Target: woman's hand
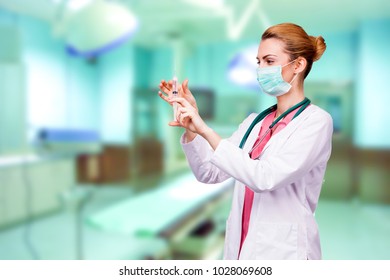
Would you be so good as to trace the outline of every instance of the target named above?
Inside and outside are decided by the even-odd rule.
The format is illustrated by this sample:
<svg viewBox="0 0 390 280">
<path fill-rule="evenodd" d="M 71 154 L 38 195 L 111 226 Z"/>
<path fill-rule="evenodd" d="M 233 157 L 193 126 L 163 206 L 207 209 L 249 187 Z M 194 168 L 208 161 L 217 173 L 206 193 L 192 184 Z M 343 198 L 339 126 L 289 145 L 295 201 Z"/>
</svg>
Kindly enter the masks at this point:
<svg viewBox="0 0 390 280">
<path fill-rule="evenodd" d="M 188 79 L 185 79 L 179 88 L 179 96 L 185 98 L 198 112 L 198 109 L 196 101 L 191 91 L 189 90 L 188 85 Z"/>
<path fill-rule="evenodd" d="M 177 126 L 186 128 L 186 134 L 192 133 L 194 135 L 198 134 L 208 141 L 212 148 L 215 150 L 218 146 L 222 138 L 210 128 L 206 124 L 200 116 L 198 112 L 186 99 L 180 97 L 168 98 L 170 103 L 176 102 L 179 106 L 177 114 L 177 120 L 169 123 L 170 126 Z M 187 135 L 188 138 L 193 136 Z"/>
<path fill-rule="evenodd" d="M 160 83 L 159 88 L 162 90 L 158 92 L 158 93 L 160 97 L 161 98 L 165 101 L 171 105 L 173 105 L 173 102 L 170 102 L 169 99 L 174 97 L 172 93 L 173 89 L 173 81 L 171 80 L 167 82 L 163 79 Z M 188 88 L 188 79 L 187 79 L 179 86 L 178 91 L 178 97 L 185 98 L 196 111 L 198 112 L 198 108 L 194 97 L 191 92 Z M 190 142 L 195 138 L 197 134 L 188 129 L 186 129 L 185 137 L 184 138 L 186 142 Z M 179 124 L 179 122 L 176 123 Z M 177 110 L 176 113 L 177 115 Z"/>
<path fill-rule="evenodd" d="M 176 120 L 169 123 L 170 126 L 177 126 L 185 128 L 190 131 L 198 134 L 202 135 L 210 129 L 199 115 L 198 111 L 189 101 L 184 98 L 180 97 L 173 97 L 171 98 L 167 98 L 167 102 L 173 104 L 175 101 L 179 105 L 177 111 Z"/>
<path fill-rule="evenodd" d="M 178 96 L 184 98 L 198 111 L 198 109 L 195 98 L 191 92 L 188 88 L 188 79 L 187 79 L 183 81 L 183 83 L 179 86 L 178 91 Z M 160 90 L 158 94 L 165 101 L 169 103 L 168 99 L 173 97 L 172 93 L 173 89 L 173 81 L 171 80 L 167 82 L 164 80 L 162 80 L 159 86 Z"/>
</svg>

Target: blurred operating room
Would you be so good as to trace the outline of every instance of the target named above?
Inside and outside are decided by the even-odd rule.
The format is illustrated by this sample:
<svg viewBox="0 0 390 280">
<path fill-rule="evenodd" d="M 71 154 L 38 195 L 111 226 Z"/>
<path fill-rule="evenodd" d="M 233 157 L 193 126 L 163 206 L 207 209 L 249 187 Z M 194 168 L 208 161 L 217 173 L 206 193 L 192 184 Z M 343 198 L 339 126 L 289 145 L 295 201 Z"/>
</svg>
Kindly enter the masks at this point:
<svg viewBox="0 0 390 280">
<path fill-rule="evenodd" d="M 334 120 L 333 148 L 316 213 L 320 231 L 324 259 L 343 260 L 390 259 L 390 116 L 387 111 L 390 103 L 390 0 L 334 0 L 110 0 L 0 0 L 0 259 L 114 259 L 220 259 L 223 251 L 225 222 L 229 212 L 233 185 L 231 180 L 213 185 L 201 184 L 193 177 L 178 141 L 184 130 L 167 126 L 172 117 L 172 108 L 157 96 L 159 82 L 176 76 L 181 80 L 188 78 L 190 88 L 196 97 L 201 114 L 214 130 L 227 138 L 248 114 L 261 111 L 275 102 L 272 98 L 260 94 L 255 75 L 257 47 L 262 33 L 268 26 L 282 22 L 298 23 L 311 35 L 323 35 L 328 47 L 322 58 L 315 63 L 305 85 L 305 94 L 316 104 L 329 112 Z"/>
</svg>

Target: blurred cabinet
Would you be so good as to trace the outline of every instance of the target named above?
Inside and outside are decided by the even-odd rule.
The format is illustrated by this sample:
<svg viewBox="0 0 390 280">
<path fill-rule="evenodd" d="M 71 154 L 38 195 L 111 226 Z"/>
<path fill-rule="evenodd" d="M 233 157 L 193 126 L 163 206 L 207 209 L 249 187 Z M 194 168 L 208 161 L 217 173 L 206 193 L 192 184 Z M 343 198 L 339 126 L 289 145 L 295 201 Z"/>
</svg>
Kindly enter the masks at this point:
<svg viewBox="0 0 390 280">
<path fill-rule="evenodd" d="M 24 221 L 29 217 L 34 217 L 52 212 L 61 208 L 61 194 L 65 191 L 74 186 L 74 166 L 73 159 L 53 159 L 49 160 L 38 160 L 34 162 L 25 163 L 21 160 L 19 164 L 8 165 L 0 165 L 0 227 L 11 225 L 15 223 Z"/>
<path fill-rule="evenodd" d="M 140 176 L 157 175 L 162 173 L 163 167 L 163 147 L 162 143 L 152 138 L 147 138 L 145 139 L 138 139 L 134 147 L 134 159 L 133 174 L 138 177 Z"/>
<path fill-rule="evenodd" d="M 360 148 L 353 145 L 354 125 L 354 89 L 352 83 L 318 83 L 308 82 L 305 87 L 305 92 L 312 102 L 325 110 L 332 116 L 334 125 L 334 131 L 332 145 L 332 153 L 329 160 L 325 176 L 325 181 L 321 193 L 321 197 L 326 198 L 346 199 L 356 197 L 364 201 L 378 203 L 390 203 L 390 150 L 378 149 Z"/>
<path fill-rule="evenodd" d="M 333 144 L 331 157 L 329 160 L 325 176 L 325 180 L 320 197 L 326 198 L 347 199 L 355 197 L 362 201 L 373 203 L 390 203 L 390 150 L 384 150 L 364 149 L 356 147 L 345 139 L 340 139 L 336 134 L 333 139 Z"/>
<path fill-rule="evenodd" d="M 121 146 L 105 145 L 102 153 L 99 157 L 100 161 L 99 165 L 101 173 L 100 182 L 121 182 L 129 180 L 130 176 L 130 166 L 131 168 L 130 159 L 130 146 Z"/>
<path fill-rule="evenodd" d="M 127 182 L 130 178 L 131 158 L 130 147 L 127 145 L 119 146 L 121 145 L 104 145 L 101 154 L 87 154 L 78 156 L 77 161 L 77 181 L 80 183 L 108 183 Z"/>
<path fill-rule="evenodd" d="M 82 155 L 77 158 L 78 182 L 83 183 L 112 183 L 123 182 L 153 175 L 158 175 L 162 173 L 164 162 L 164 147 L 162 140 L 160 105 L 161 101 L 157 95 L 157 89 L 143 88 L 133 88 L 131 104 L 131 138 L 131 142 L 127 145 L 104 145 L 102 152 L 98 155 Z M 174 145 L 179 146 L 177 140 Z M 168 121 L 164 124 L 167 126 Z"/>
<path fill-rule="evenodd" d="M 0 195 L 1 199 L 0 210 L 0 227 L 10 224 L 16 221 L 20 221 L 24 219 L 27 215 L 26 203 L 27 195 L 25 186 L 23 183 L 22 176 L 20 176 L 20 169 L 14 168 L 2 168 L 0 171 Z"/>
<path fill-rule="evenodd" d="M 339 139 L 337 136 L 333 138 L 332 149 L 332 153 L 328 163 L 324 179 L 324 183 L 321 192 L 321 198 L 342 199 L 349 199 L 357 194 L 357 184 L 355 174 L 355 167 L 356 161 L 354 161 L 355 155 L 355 150 L 351 143 L 344 139 Z"/>
<path fill-rule="evenodd" d="M 375 150 L 361 149 L 358 151 L 357 166 L 357 170 L 356 174 L 358 183 L 358 192 L 359 196 L 363 201 L 385 203 L 390 204 L 390 150 Z"/>
</svg>

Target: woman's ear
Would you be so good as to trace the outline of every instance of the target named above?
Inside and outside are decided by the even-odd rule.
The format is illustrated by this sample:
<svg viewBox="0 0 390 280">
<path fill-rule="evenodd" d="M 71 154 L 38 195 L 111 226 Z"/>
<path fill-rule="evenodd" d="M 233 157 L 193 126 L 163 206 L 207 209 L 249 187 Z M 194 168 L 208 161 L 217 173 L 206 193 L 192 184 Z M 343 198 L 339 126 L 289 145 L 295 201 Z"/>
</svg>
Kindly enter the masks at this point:
<svg viewBox="0 0 390 280">
<path fill-rule="evenodd" d="M 297 74 L 302 72 L 306 69 L 307 61 L 304 57 L 298 57 L 295 62 L 294 65 L 294 73 L 296 73 Z"/>
</svg>

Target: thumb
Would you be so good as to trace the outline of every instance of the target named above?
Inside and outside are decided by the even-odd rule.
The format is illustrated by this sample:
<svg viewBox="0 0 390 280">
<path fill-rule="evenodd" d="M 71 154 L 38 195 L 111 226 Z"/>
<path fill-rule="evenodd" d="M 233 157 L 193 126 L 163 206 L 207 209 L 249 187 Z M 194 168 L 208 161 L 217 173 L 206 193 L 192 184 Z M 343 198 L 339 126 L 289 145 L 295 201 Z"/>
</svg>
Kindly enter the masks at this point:
<svg viewBox="0 0 390 280">
<path fill-rule="evenodd" d="M 180 126 L 182 125 L 177 121 L 172 121 L 167 124 L 170 126 L 177 126 L 175 127 Z"/>
</svg>

